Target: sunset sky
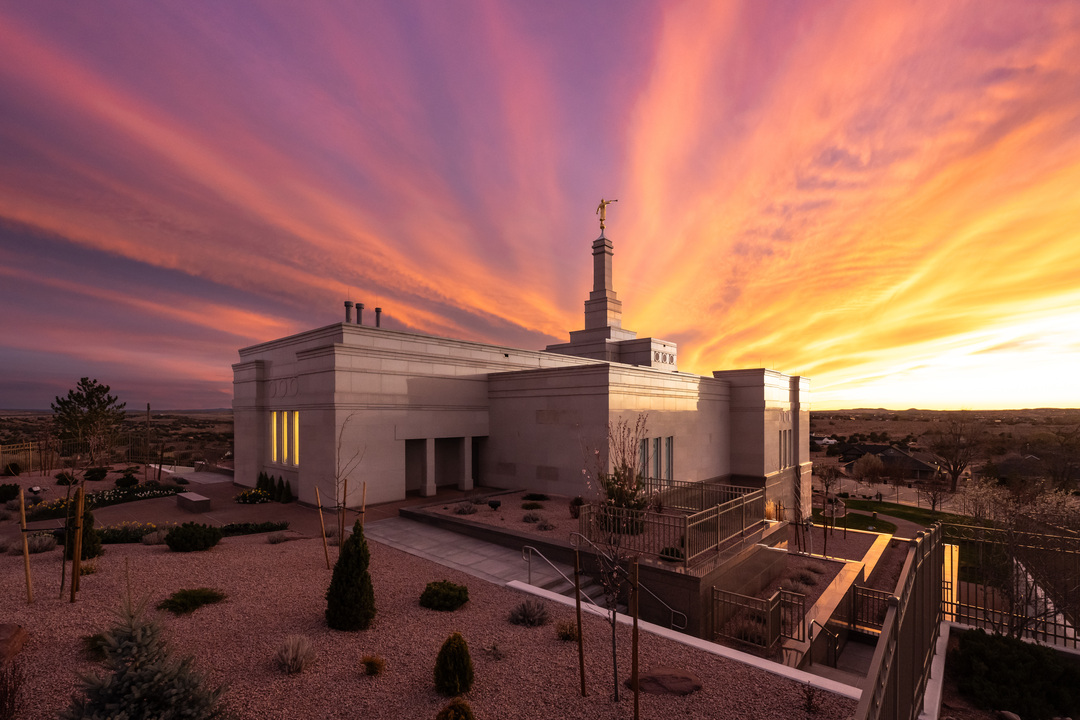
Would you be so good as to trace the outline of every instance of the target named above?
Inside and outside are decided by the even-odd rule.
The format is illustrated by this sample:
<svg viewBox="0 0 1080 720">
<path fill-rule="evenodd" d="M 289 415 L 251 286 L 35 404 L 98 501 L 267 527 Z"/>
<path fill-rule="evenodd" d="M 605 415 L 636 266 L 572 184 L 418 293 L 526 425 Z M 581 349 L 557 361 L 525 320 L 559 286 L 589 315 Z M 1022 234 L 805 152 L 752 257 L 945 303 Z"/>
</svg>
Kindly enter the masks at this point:
<svg viewBox="0 0 1080 720">
<path fill-rule="evenodd" d="M 607 213 L 624 328 L 678 342 L 681 371 L 764 367 L 811 378 L 812 409 L 1080 407 L 1080 3 L 1026 0 L 653 2 L 224 2 L 0 1 L 0 408 L 43 408 L 86 375 L 109 384 L 132 409 L 229 407 L 238 348 L 342 320 L 345 298 L 383 307 L 387 327 L 539 350 L 582 327 L 599 198 L 619 198 Z"/>
</svg>

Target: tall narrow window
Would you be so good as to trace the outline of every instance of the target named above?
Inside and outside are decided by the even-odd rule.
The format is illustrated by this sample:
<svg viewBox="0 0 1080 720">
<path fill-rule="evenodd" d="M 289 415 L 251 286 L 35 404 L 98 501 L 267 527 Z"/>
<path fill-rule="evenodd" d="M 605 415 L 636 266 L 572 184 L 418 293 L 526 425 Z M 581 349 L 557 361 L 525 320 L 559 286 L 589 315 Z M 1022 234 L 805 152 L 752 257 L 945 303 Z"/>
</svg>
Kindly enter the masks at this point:
<svg viewBox="0 0 1080 720">
<path fill-rule="evenodd" d="M 289 435 L 288 412 L 282 412 L 280 422 L 282 431 L 281 440 L 281 448 L 282 446 L 281 459 L 282 463 L 289 463 Z"/>
<path fill-rule="evenodd" d="M 652 469 L 651 478 L 660 478 L 661 474 L 662 446 L 662 439 L 658 437 L 653 439 L 653 448 Z"/>
<path fill-rule="evenodd" d="M 665 454 L 664 479 L 670 481 L 673 479 L 673 436 L 667 436 L 665 444 Z"/>
<path fill-rule="evenodd" d="M 293 446 L 292 455 L 292 463 L 295 467 L 299 465 L 299 415 L 298 411 L 292 411 L 292 442 Z"/>
<path fill-rule="evenodd" d="M 648 472 L 648 439 L 642 439 L 639 444 L 639 456 L 638 471 L 643 474 Z"/>
<path fill-rule="evenodd" d="M 277 413 L 273 411 L 270 415 L 270 436 L 271 458 L 271 462 L 277 462 L 278 454 L 278 448 Z"/>
<path fill-rule="evenodd" d="M 784 445 L 784 433 L 781 429 L 778 433 L 778 457 L 779 469 L 783 469 L 785 460 L 784 455 L 785 448 Z"/>
</svg>

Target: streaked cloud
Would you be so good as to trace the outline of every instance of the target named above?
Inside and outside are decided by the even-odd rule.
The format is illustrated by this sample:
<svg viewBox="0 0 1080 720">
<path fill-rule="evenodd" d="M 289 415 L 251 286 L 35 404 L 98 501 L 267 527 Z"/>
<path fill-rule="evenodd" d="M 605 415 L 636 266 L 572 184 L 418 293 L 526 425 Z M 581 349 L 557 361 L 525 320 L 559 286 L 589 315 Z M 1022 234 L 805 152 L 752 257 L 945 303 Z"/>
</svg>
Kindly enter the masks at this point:
<svg viewBox="0 0 1080 720">
<path fill-rule="evenodd" d="M 1064 369 L 1077 364 L 1080 176 L 1080 8 L 1071 2 L 899 3 L 869 2 L 664 4 L 526 6 L 495 1 L 456 7 L 408 3 L 228 6 L 214 3 L 8 5 L 0 8 L 0 267 L 8 329 L 0 341 L 0 359 L 13 379 L 0 386 L 0 407 L 40 406 L 95 367 L 115 386 L 146 394 L 151 367 L 162 403 L 183 408 L 229 398 L 236 347 L 337 321 L 345 297 L 385 307 L 388 325 L 532 348 L 560 340 L 578 326 L 591 279 L 589 253 L 599 196 L 620 197 L 608 224 L 626 327 L 680 342 L 680 367 L 692 371 L 766 365 L 812 378 L 814 406 L 971 407 L 1079 404 L 1080 386 Z"/>
</svg>

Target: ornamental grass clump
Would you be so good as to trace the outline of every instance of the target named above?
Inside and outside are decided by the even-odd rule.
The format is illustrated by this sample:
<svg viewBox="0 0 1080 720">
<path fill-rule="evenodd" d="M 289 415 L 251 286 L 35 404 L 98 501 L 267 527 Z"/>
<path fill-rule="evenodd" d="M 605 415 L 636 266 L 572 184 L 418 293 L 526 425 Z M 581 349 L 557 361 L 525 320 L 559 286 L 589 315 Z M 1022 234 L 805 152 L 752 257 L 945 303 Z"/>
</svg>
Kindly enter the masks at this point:
<svg viewBox="0 0 1080 720">
<path fill-rule="evenodd" d="M 354 524 L 352 533 L 342 544 L 326 596 L 327 604 L 325 615 L 329 627 L 336 630 L 351 631 L 365 630 L 371 625 L 376 611 L 373 587 L 369 571 L 370 554 L 359 518 Z"/>
<path fill-rule="evenodd" d="M 34 554 L 48 552 L 54 550 L 57 546 L 57 541 L 54 535 L 48 532 L 42 532 L 27 535 L 27 545 L 29 553 Z M 11 552 L 16 553 L 21 553 L 21 547 L 13 546 Z"/>
<path fill-rule="evenodd" d="M 160 627 L 156 622 L 145 618 L 145 601 L 136 605 L 128 596 L 124 601 L 118 614 L 118 623 L 105 633 L 100 645 L 105 654 L 105 667 L 109 674 L 103 678 L 95 673 L 83 676 L 81 691 L 72 696 L 71 704 L 58 715 L 63 720 L 91 720 L 95 718 L 121 717 L 133 720 L 154 718 L 164 720 L 207 720 L 221 715 L 218 705 L 225 688 L 207 688 L 202 674 L 193 671 L 191 657 L 181 659 L 174 656 L 164 641 Z"/>
<path fill-rule="evenodd" d="M 419 599 L 420 606 L 439 611 L 455 611 L 468 601 L 468 588 L 463 585 L 459 585 L 447 580 L 429 582 Z"/>
<path fill-rule="evenodd" d="M 544 603 L 536 599 L 528 598 L 513 608 L 508 617 L 510 623 L 527 627 L 536 627 L 541 626 L 549 622 L 550 618 L 549 611 Z"/>
<path fill-rule="evenodd" d="M 381 657 L 377 655 L 366 655 L 361 658 L 361 662 L 365 674 L 372 677 L 379 676 L 385 669 L 386 661 Z"/>
<path fill-rule="evenodd" d="M 301 635 L 289 635 L 275 653 L 275 658 L 280 668 L 289 674 L 300 673 L 312 664 L 315 658 L 315 652 L 309 639 Z"/>
<path fill-rule="evenodd" d="M 449 696 L 455 696 L 468 692 L 474 682 L 474 670 L 466 641 L 460 633 L 454 632 L 444 643 L 438 654 L 434 670 L 434 680 L 436 688 L 440 693 Z"/>
</svg>

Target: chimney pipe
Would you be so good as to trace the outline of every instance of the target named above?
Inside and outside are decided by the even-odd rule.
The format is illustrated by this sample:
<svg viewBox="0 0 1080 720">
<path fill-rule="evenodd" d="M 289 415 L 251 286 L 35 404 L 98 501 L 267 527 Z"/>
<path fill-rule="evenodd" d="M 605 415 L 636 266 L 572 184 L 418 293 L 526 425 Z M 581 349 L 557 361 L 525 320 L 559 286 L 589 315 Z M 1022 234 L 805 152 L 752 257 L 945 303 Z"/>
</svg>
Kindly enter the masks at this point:
<svg viewBox="0 0 1080 720">
<path fill-rule="evenodd" d="M 381 319 L 382 307 L 375 307 L 375 324 L 376 328 L 381 327 Z"/>
<path fill-rule="evenodd" d="M 352 310 L 354 303 L 348 300 L 344 301 L 345 313 L 345 323 L 352 323 Z"/>
<path fill-rule="evenodd" d="M 364 303 L 356 303 L 357 317 L 357 325 L 363 325 L 362 318 L 362 312 L 364 308 Z"/>
</svg>

